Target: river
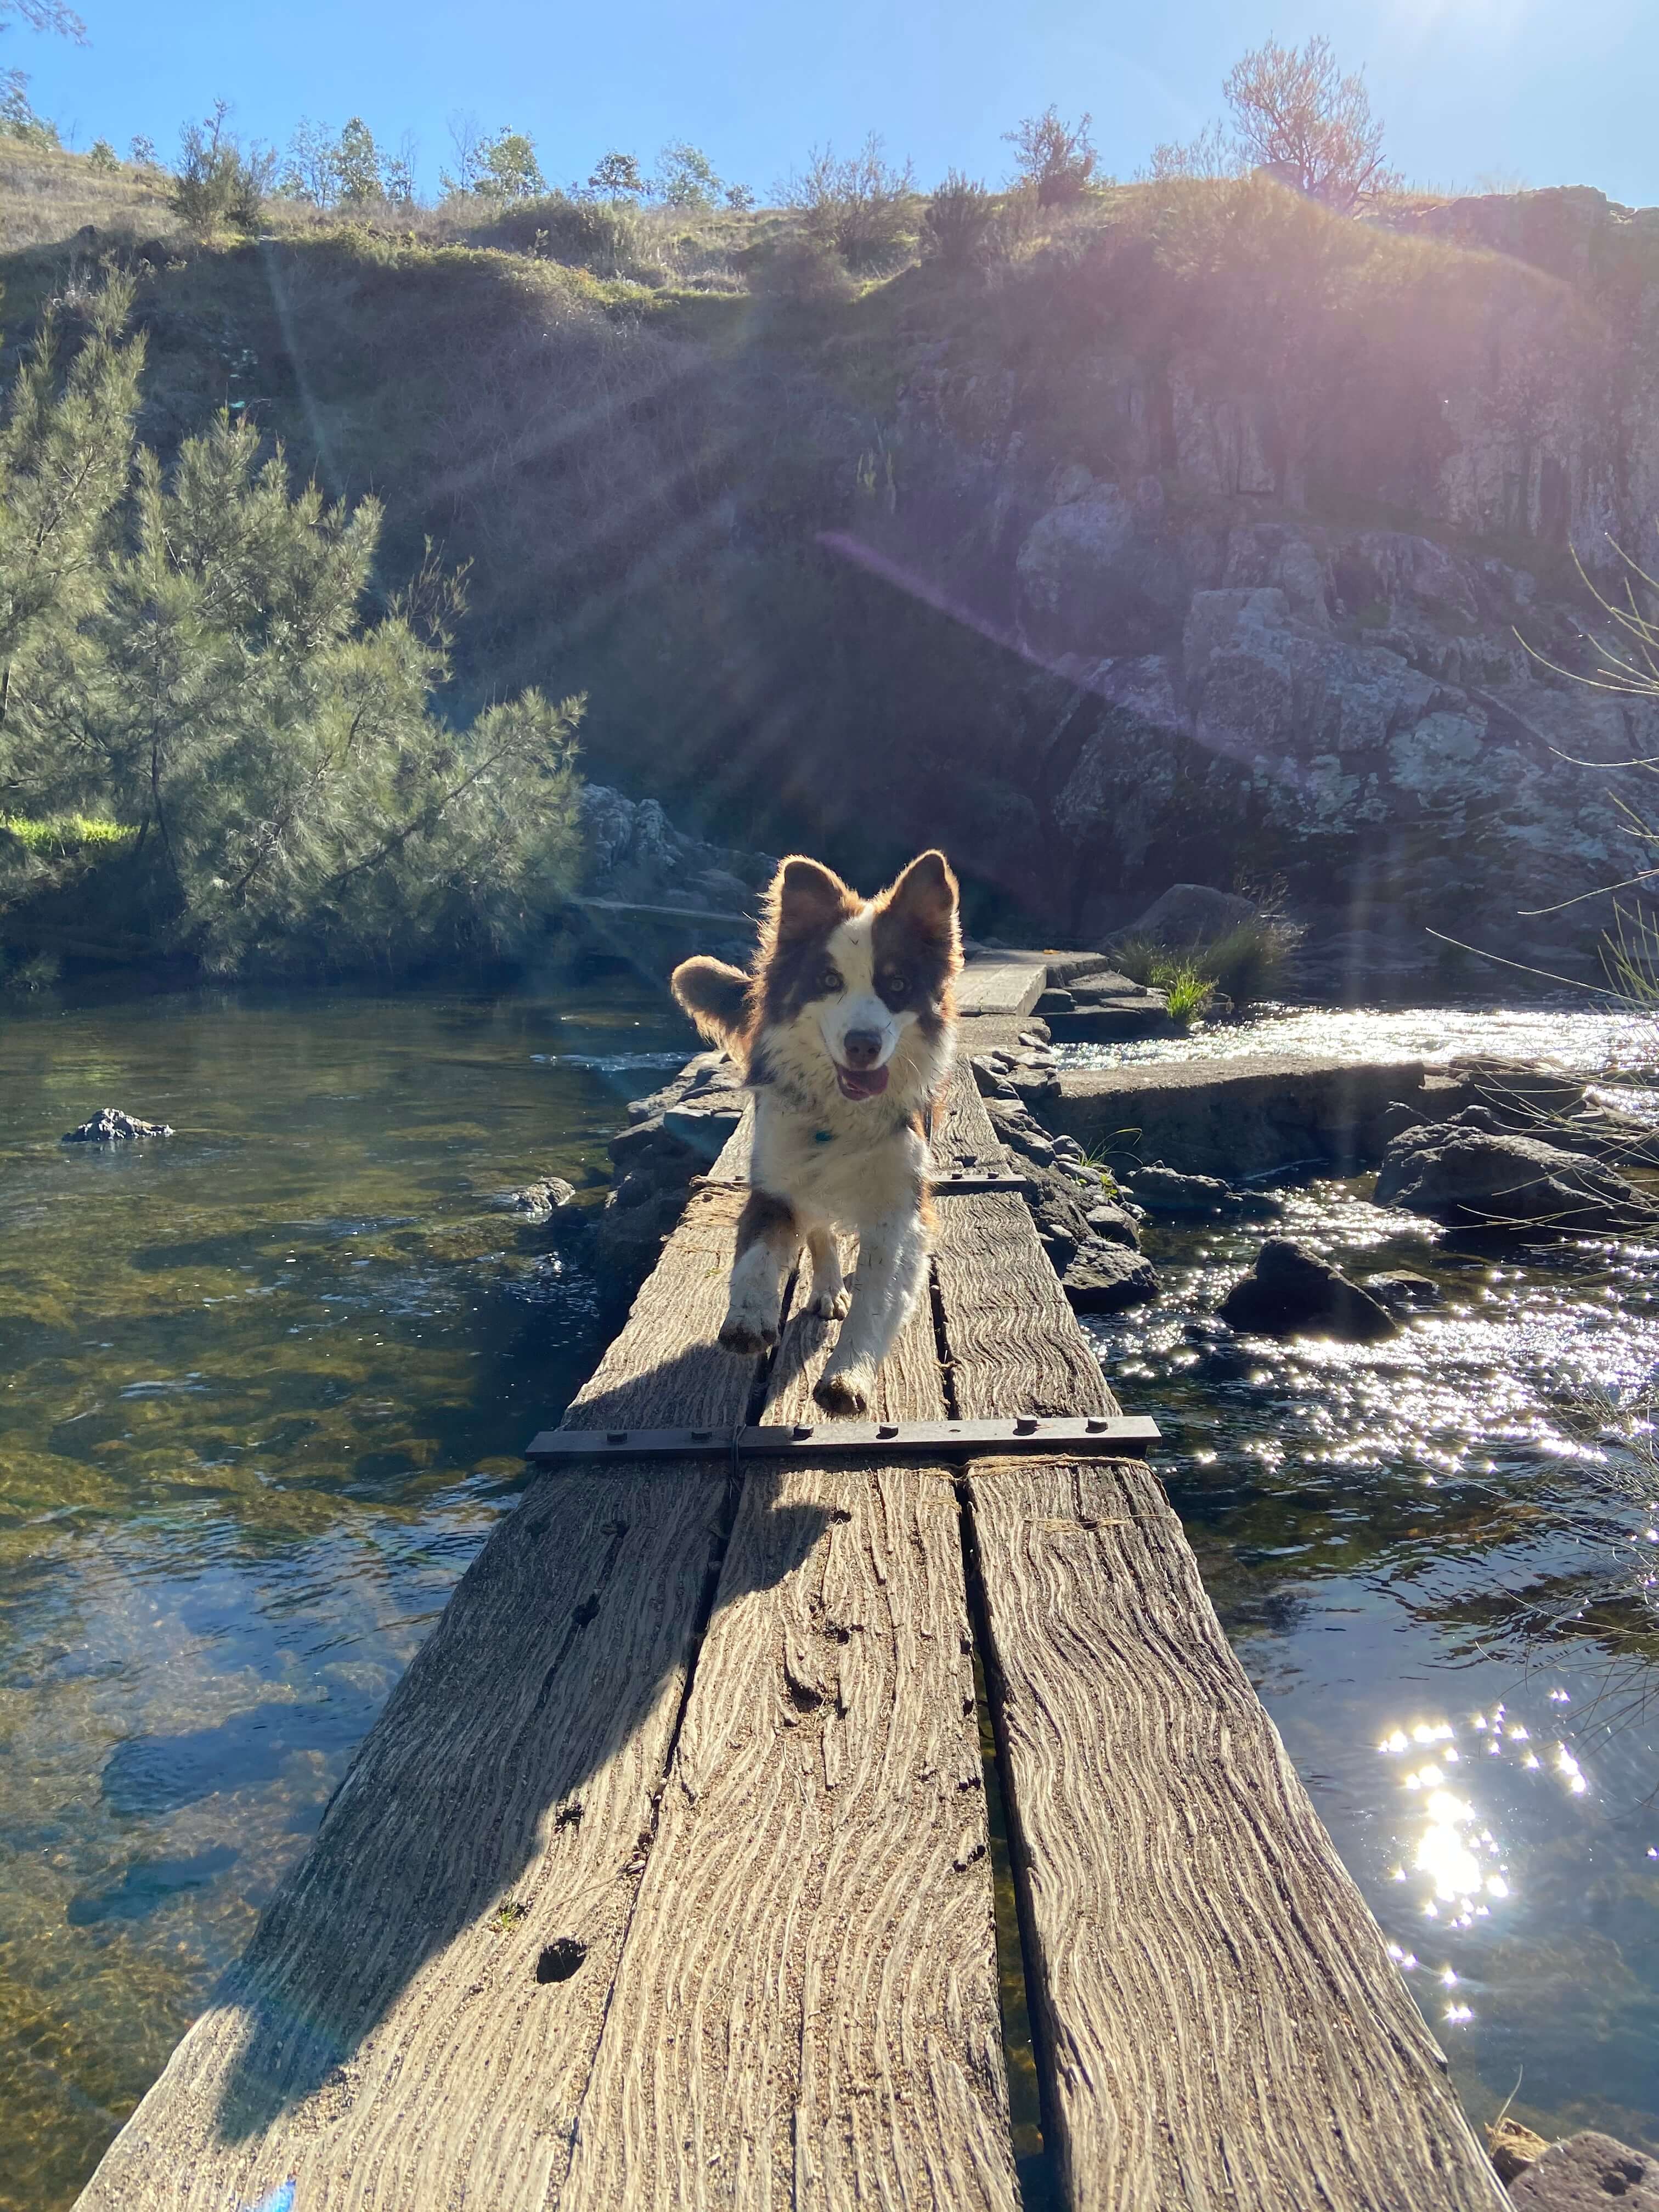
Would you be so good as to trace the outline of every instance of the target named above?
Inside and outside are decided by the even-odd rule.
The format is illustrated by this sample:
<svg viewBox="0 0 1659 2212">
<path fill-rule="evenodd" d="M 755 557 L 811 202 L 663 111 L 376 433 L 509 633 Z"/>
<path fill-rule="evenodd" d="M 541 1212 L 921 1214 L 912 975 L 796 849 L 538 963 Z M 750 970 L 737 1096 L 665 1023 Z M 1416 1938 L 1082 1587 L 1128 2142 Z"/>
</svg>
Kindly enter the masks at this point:
<svg viewBox="0 0 1659 2212">
<path fill-rule="evenodd" d="M 0 2212 L 65 2206 L 301 1850 L 359 1738 L 523 1477 L 518 1451 L 592 1368 L 606 1329 L 594 1284 L 498 1210 L 501 1193 L 540 1172 L 597 1183 L 623 1099 L 651 1087 L 692 1042 L 659 994 L 616 983 L 503 996 L 218 994 L 16 1010 L 0 1026 Z M 1165 1424 L 1164 1471 L 1221 1613 L 1344 1856 L 1389 1932 L 1477 2118 L 1489 2116 L 1525 2070 L 1516 2108 L 1549 2132 L 1594 2123 L 1659 2149 L 1659 1761 L 1651 1640 L 1622 1599 L 1659 1526 L 1603 1486 L 1608 1448 L 1583 1442 L 1571 1410 L 1584 1383 L 1628 1390 L 1659 1365 L 1659 1253 L 1626 1244 L 1487 1249 L 1376 1213 L 1358 1182 L 1291 1193 L 1288 1227 L 1359 1267 L 1407 1263 L 1439 1281 L 1445 1300 L 1393 1346 L 1218 1350 L 1201 1318 L 1252 1241 L 1231 1225 L 1152 1231 L 1165 1299 L 1091 1328 L 1125 1401 Z M 1454 1042 L 1559 1052 L 1590 1070 L 1640 1056 L 1643 1036 L 1557 1017 L 1522 1047 L 1509 1017 L 1463 1018 Z M 1356 1053 L 1401 1049 L 1403 1021 L 1439 1050 L 1448 1017 L 1288 1017 L 1323 1051 L 1341 1022 Z M 172 1141 L 119 1149 L 61 1146 L 60 1134 L 106 1103 L 175 1124 Z M 1177 1048 L 1234 1050 L 1231 1027 Z"/>
</svg>

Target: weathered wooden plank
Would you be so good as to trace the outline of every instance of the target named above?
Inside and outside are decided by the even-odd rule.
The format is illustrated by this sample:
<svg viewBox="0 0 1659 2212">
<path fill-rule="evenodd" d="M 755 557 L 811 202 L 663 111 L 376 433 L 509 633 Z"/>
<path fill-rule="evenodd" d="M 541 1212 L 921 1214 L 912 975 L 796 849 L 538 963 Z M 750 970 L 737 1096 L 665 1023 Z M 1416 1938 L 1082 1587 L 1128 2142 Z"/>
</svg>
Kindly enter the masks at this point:
<svg viewBox="0 0 1659 2212">
<path fill-rule="evenodd" d="M 423 2212 L 428 2206 L 518 2212 L 556 2198 L 638 1882 L 691 1660 L 728 1486 L 719 1460 L 688 1468 L 667 1487 L 642 1466 L 540 1481 L 486 1544 L 374 1727 L 327 1812 L 316 1842 L 265 1915 L 248 1951 L 111 2148 L 80 2201 L 101 2211 L 231 2212 L 295 2176 L 305 2212 Z M 647 1422 L 696 1405 L 700 1418 L 728 1425 L 746 1411 L 756 1366 L 714 1351 L 740 1197 L 727 1191 L 698 1194 L 571 1419 Z"/>
<path fill-rule="evenodd" d="M 1047 986 L 1047 968 L 1039 962 L 988 957 L 969 961 L 956 979 L 955 995 L 958 1008 L 964 1015 L 988 1014 L 1018 1017 L 1030 1013 Z"/>
<path fill-rule="evenodd" d="M 791 1467 L 748 1476 L 579 2131 L 561 2212 L 651 2205 L 1013 2207 L 1017 2202 L 1000 2029 L 987 1832 L 954 1485 L 942 1469 Z M 892 1420 L 938 1413 L 942 1403 L 931 1319 L 918 1312 L 878 1377 L 878 1413 Z M 826 1324 L 796 1317 L 780 1347 L 768 1418 L 823 1419 L 809 1393 L 828 1350 Z"/>
<path fill-rule="evenodd" d="M 1340 2212 L 1493 2208 L 1507 2201 L 1457 2104 L 1437 2050 L 1209 1605 L 1179 1524 L 1147 1471 L 1127 1466 L 1022 1466 L 970 1480 L 972 1526 L 982 1571 L 1000 1742 L 1030 1935 L 1027 1977 L 1036 1996 L 1056 2155 L 1073 2212 L 1139 2212 L 1145 2206 Z"/>
<path fill-rule="evenodd" d="M 1382 2212 L 1501 2205 L 1504 2198 L 1459 2108 L 1436 2047 L 1212 1609 L 1177 1520 L 1145 1466 L 975 1462 L 966 1486 L 988 1635 L 987 1659 L 1014 1846 L 1053 2143 L 1073 2212 L 1141 2212 L 1147 2206 Z M 941 1206 L 936 1261 L 957 1411 L 973 1419 L 1012 1410 L 1115 1410 L 1097 1363 L 1064 1299 L 1020 1201 L 988 1194 Z M 948 1126 L 971 1149 L 984 1110 L 957 1080 Z"/>
</svg>

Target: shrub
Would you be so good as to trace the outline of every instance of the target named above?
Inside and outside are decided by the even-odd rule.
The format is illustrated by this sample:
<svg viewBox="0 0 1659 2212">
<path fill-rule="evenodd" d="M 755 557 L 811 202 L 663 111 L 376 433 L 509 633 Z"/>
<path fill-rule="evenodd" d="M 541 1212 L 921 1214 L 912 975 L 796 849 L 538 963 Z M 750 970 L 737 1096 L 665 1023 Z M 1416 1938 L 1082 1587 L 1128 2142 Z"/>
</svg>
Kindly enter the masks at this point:
<svg viewBox="0 0 1659 2212">
<path fill-rule="evenodd" d="M 439 709 L 462 583 L 428 564 L 410 590 L 367 611 L 380 522 L 375 502 L 328 507 L 316 487 L 292 488 L 280 450 L 267 457 L 257 430 L 221 414 L 205 434 L 185 440 L 171 471 L 132 440 L 143 345 L 127 333 L 134 286 L 113 277 L 89 301 L 85 339 L 65 368 L 55 360 L 51 326 L 21 370 L 0 426 L 0 661 L 7 668 L 6 717 L 0 724 L 0 787 L 18 805 L 0 838 L 0 904 L 33 894 L 46 878 L 119 845 L 132 905 L 158 933 L 209 967 L 404 964 L 441 951 L 517 949 L 539 935 L 568 879 L 574 850 L 574 735 L 582 702 L 528 691 L 459 727 Z"/>
<path fill-rule="evenodd" d="M 952 269 L 967 268 L 987 258 L 991 252 L 997 211 L 994 195 L 952 168 L 931 198 L 922 220 L 921 243 L 924 254 Z"/>
<path fill-rule="evenodd" d="M 573 199 L 562 192 L 518 203 L 502 212 L 482 235 L 491 242 L 612 277 L 635 273 L 640 256 L 640 228 L 635 214 L 624 205 Z"/>
<path fill-rule="evenodd" d="M 181 160 L 174 177 L 172 198 L 175 210 L 190 228 L 204 234 L 225 222 L 247 232 L 256 228 L 277 165 L 275 152 L 255 145 L 246 150 L 226 126 L 228 104 L 220 100 L 204 122 L 186 124 L 181 133 Z"/>
<path fill-rule="evenodd" d="M 1242 922 L 1202 948 L 1202 965 L 1238 1009 L 1279 994 L 1285 986 L 1290 963 L 1301 933 L 1297 927 L 1273 917 L 1259 916 Z"/>
<path fill-rule="evenodd" d="M 1218 989 L 1239 1009 L 1274 994 L 1284 987 L 1291 958 L 1301 934 L 1297 927 L 1271 916 L 1260 915 L 1241 922 L 1215 939 L 1170 949 L 1151 939 L 1126 939 L 1112 944 L 1109 953 L 1116 967 L 1132 981 L 1170 993 L 1172 1015 L 1176 988 L 1190 1000 L 1193 983 L 1201 982 L 1205 1001 Z"/>
<path fill-rule="evenodd" d="M 120 166 L 119 160 L 112 145 L 106 139 L 100 138 L 94 141 L 88 150 L 88 161 L 90 167 L 106 172 L 117 171 Z"/>
<path fill-rule="evenodd" d="M 914 170 L 908 161 L 899 169 L 885 161 L 879 137 L 872 132 L 855 155 L 838 160 L 830 144 L 812 151 L 804 174 L 789 179 L 781 194 L 786 204 L 802 210 L 809 235 L 834 249 L 849 270 L 874 270 L 890 265 L 913 239 L 911 203 L 915 196 Z"/>
<path fill-rule="evenodd" d="M 753 263 L 750 276 L 750 290 L 758 297 L 799 306 L 822 305 L 850 298 L 854 287 L 847 268 L 830 242 L 805 231 L 787 234 Z"/>
<path fill-rule="evenodd" d="M 1064 120 L 1052 105 L 1039 116 L 1024 119 L 1015 131 L 1004 134 L 1005 141 L 1015 146 L 1015 165 L 1018 179 L 1035 191 L 1039 206 L 1047 209 L 1080 198 L 1094 173 L 1098 157 L 1090 135 L 1091 118 L 1086 112 L 1074 126 Z"/>
</svg>

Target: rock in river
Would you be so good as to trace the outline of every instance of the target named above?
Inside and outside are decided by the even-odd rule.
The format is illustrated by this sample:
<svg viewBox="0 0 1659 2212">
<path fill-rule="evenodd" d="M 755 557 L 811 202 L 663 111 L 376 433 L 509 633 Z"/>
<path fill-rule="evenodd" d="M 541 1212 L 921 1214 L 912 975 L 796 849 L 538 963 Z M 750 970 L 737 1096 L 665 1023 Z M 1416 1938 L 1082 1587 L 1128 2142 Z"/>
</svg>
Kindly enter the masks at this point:
<svg viewBox="0 0 1659 2212">
<path fill-rule="evenodd" d="M 1586 2131 L 1553 2146 L 1516 2178 L 1510 2191 L 1516 2204 L 1539 2212 L 1595 2212 L 1614 2199 L 1633 2212 L 1659 2212 L 1659 2160 L 1601 2133 Z"/>
<path fill-rule="evenodd" d="M 1286 1238 L 1268 1238 L 1260 1249 L 1254 1270 L 1235 1284 L 1218 1309 L 1219 1316 L 1235 1329 L 1267 1334 L 1316 1334 L 1352 1341 L 1373 1341 L 1398 1334 L 1398 1324 L 1383 1305 L 1314 1253 Z"/>
<path fill-rule="evenodd" d="M 131 1115 L 121 1110 L 105 1107 L 83 1124 L 66 1133 L 60 1141 L 66 1143 L 112 1143 L 157 1138 L 171 1138 L 174 1133 L 171 1127 L 164 1123 L 148 1121 Z"/>
<path fill-rule="evenodd" d="M 1152 1265 L 1137 1250 L 1092 1237 L 1079 1245 L 1061 1274 L 1062 1286 L 1072 1304 L 1079 1310 L 1104 1313 L 1117 1311 L 1155 1297 L 1161 1285 Z"/>
<path fill-rule="evenodd" d="M 1402 1132 L 1389 1142 L 1377 1180 L 1375 1200 L 1462 1225 L 1525 1225 L 1565 1233 L 1638 1232 L 1659 1225 L 1659 1210 L 1626 1178 L 1601 1163 L 1533 1138 L 1450 1122 L 1419 1126 Z"/>
</svg>

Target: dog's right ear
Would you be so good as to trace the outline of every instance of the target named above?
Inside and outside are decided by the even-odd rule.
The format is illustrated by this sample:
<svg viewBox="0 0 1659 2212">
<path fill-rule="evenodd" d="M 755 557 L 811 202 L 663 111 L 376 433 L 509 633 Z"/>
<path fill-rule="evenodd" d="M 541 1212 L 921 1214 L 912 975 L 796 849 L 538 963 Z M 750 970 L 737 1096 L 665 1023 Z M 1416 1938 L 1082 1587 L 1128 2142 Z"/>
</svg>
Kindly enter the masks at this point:
<svg viewBox="0 0 1659 2212">
<path fill-rule="evenodd" d="M 859 911 L 860 900 L 835 872 L 810 858 L 794 854 L 783 860 L 768 896 L 768 915 L 776 943 L 784 944 L 805 936 L 825 934 Z"/>
<path fill-rule="evenodd" d="M 670 980 L 672 994 L 708 1041 L 729 1046 L 744 1031 L 749 977 L 741 971 L 708 956 L 697 956 L 677 966 Z"/>
</svg>

